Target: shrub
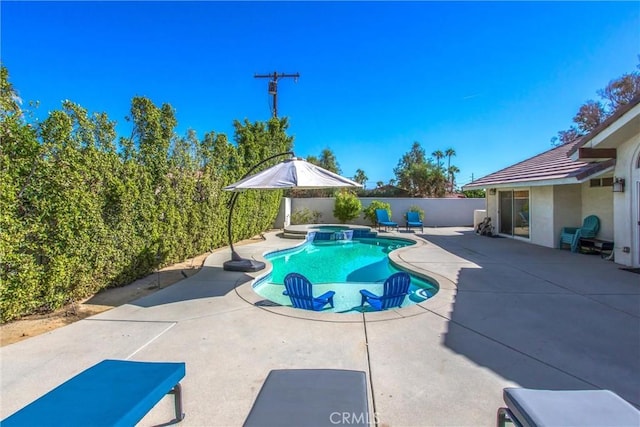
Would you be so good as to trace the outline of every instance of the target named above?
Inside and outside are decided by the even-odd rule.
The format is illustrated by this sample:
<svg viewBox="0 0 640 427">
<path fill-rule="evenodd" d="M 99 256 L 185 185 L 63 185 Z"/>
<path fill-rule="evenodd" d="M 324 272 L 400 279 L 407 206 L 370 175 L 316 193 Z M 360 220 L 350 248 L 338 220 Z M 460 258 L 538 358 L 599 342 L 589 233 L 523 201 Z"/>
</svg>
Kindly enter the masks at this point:
<svg viewBox="0 0 640 427">
<path fill-rule="evenodd" d="M 376 209 L 385 209 L 388 213 L 391 219 L 391 207 L 389 203 L 381 202 L 382 201 L 373 200 L 370 205 L 366 207 L 363 211 L 365 219 L 369 219 L 370 223 L 375 226 L 377 224 Z"/>
<path fill-rule="evenodd" d="M 485 190 L 481 189 L 475 189 L 473 190 L 466 190 L 462 191 L 465 197 L 470 198 L 485 198 L 486 196 Z"/>
<path fill-rule="evenodd" d="M 64 100 L 61 110 L 52 111 L 43 122 L 27 122 L 30 114 L 23 114 L 13 99 L 5 67 L 0 65 L 0 216 L 0 324 L 28 314 L 51 311 L 89 296 L 105 288 L 124 285 L 153 272 L 156 268 L 195 256 L 227 244 L 228 194 L 222 188 L 238 179 L 260 160 L 291 149 L 293 138 L 286 135 L 287 120 L 274 118 L 266 122 L 234 122 L 235 134 L 233 143 L 223 134 L 209 132 L 201 142 L 193 132 L 182 138 L 175 134 L 176 120 L 171 105 L 155 106 L 148 98 L 134 97 L 131 109 L 132 137 L 116 139 L 115 122 L 110 121 L 105 113 L 91 115 L 79 105 Z M 237 200 L 232 240 L 246 239 L 268 229 L 278 213 L 282 191 L 247 191 Z"/>
<path fill-rule="evenodd" d="M 292 213 L 291 216 L 291 224 L 317 224 L 322 215 L 319 211 L 311 210 L 307 208 L 303 208 Z"/>
<path fill-rule="evenodd" d="M 362 208 L 361 202 L 354 192 L 346 190 L 344 190 L 335 195 L 335 206 L 333 212 L 334 216 L 342 223 L 355 219 L 359 216 Z"/>
</svg>

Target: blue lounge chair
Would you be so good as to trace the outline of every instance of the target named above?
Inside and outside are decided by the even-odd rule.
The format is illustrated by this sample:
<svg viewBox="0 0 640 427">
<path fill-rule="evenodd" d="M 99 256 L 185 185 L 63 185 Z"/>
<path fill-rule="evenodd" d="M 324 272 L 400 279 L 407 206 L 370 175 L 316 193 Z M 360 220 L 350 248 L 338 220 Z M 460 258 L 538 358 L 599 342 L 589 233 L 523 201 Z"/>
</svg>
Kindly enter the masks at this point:
<svg viewBox="0 0 640 427">
<path fill-rule="evenodd" d="M 640 411 L 613 392 L 606 390 L 540 390 L 521 388 L 504 388 L 503 397 L 507 407 L 499 408 L 497 416 L 497 427 L 505 427 L 507 419 L 512 421 L 511 425 L 520 426 L 579 426 L 586 427 L 615 426 L 640 426 Z"/>
<path fill-rule="evenodd" d="M 595 238 L 600 228 L 600 222 L 598 217 L 594 215 L 590 215 L 584 219 L 582 227 L 563 227 L 561 231 L 559 248 L 562 249 L 564 243 L 570 245 L 572 252 L 578 252 L 580 245 L 580 238 Z"/>
<path fill-rule="evenodd" d="M 285 290 L 282 294 L 289 296 L 292 303 L 293 307 L 303 309 L 318 311 L 322 310 L 325 305 L 329 303 L 332 308 L 334 307 L 333 297 L 336 293 L 333 291 L 329 291 L 319 296 L 314 298 L 312 290 L 313 286 L 311 282 L 303 275 L 296 273 L 289 273 L 284 280 Z"/>
<path fill-rule="evenodd" d="M 173 394 L 175 401 L 175 416 L 174 423 L 183 420 L 180 380 L 185 376 L 185 363 L 143 362 L 119 360 L 105 360 L 80 373 L 0 422 L 3 427 L 32 426 L 134 426 L 167 394 Z"/>
<path fill-rule="evenodd" d="M 404 272 L 399 272 L 391 275 L 384 283 L 384 290 L 382 296 L 378 296 L 365 289 L 359 290 L 362 296 L 361 305 L 362 307 L 367 301 L 375 310 L 384 310 L 390 308 L 401 306 L 408 292 L 410 284 L 410 277 L 408 273 Z"/>
<path fill-rule="evenodd" d="M 380 230 L 380 226 L 384 226 L 386 231 L 388 226 L 389 227 L 393 227 L 398 228 L 398 224 L 397 223 L 390 220 L 388 212 L 386 209 L 376 209 L 376 215 L 378 226 L 378 230 Z"/>
<path fill-rule="evenodd" d="M 406 213 L 406 229 L 408 230 L 413 227 L 419 227 L 423 230 L 421 231 L 424 232 L 423 223 L 420 219 L 420 217 L 419 212 L 414 211 L 410 211 Z"/>
</svg>

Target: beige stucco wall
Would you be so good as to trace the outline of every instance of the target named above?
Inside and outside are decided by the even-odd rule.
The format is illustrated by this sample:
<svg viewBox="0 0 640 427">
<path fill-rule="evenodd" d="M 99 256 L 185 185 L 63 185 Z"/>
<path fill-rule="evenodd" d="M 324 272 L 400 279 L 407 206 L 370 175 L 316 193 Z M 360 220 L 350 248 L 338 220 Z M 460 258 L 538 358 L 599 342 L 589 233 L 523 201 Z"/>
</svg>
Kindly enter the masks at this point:
<svg viewBox="0 0 640 427">
<path fill-rule="evenodd" d="M 626 183 L 624 193 L 612 193 L 614 214 L 613 218 L 614 226 L 613 238 L 614 242 L 614 254 L 616 262 L 629 266 L 640 267 L 640 226 L 638 222 L 640 218 L 638 211 L 640 207 L 640 170 L 636 167 L 640 153 L 640 134 L 636 133 L 633 137 L 617 147 L 617 158 L 614 176 L 624 178 Z M 629 248 L 629 252 L 624 251 L 624 247 Z"/>
<path fill-rule="evenodd" d="M 582 183 L 582 218 L 592 215 L 596 215 L 600 220 L 600 228 L 597 237 L 606 240 L 614 240 L 614 225 L 613 202 L 614 194 L 611 187 L 591 187 L 589 182 Z"/>
<path fill-rule="evenodd" d="M 581 185 L 540 186 L 512 188 L 500 188 L 499 191 L 518 190 L 528 189 L 530 193 L 530 239 L 523 239 L 535 244 L 553 248 L 558 247 L 559 237 L 562 227 L 569 226 L 579 227 L 582 223 L 582 192 Z M 487 215 L 491 217 L 494 227 L 499 230 L 498 203 L 498 190 L 495 195 L 487 194 Z"/>
<path fill-rule="evenodd" d="M 584 217 L 582 213 L 582 192 L 580 184 L 570 184 L 568 185 L 557 185 L 553 187 L 553 213 L 554 235 L 556 239 L 552 247 L 558 247 L 560 231 L 564 227 L 581 227 Z"/>
<path fill-rule="evenodd" d="M 554 227 L 553 213 L 554 193 L 552 186 L 543 186 L 539 187 L 530 187 L 530 242 L 536 244 L 548 247 L 555 247 L 558 239 Z"/>
</svg>

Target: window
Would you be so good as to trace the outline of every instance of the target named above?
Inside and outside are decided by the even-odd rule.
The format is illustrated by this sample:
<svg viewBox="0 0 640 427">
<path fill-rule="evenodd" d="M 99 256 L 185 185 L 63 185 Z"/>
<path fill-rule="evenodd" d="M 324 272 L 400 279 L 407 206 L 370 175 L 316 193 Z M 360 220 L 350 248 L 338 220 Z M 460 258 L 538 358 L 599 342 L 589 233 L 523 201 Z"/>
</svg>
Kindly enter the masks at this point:
<svg viewBox="0 0 640 427">
<path fill-rule="evenodd" d="M 607 178 L 602 178 L 590 179 L 590 186 L 591 188 L 596 187 L 612 187 L 613 185 L 613 177 L 609 177 Z"/>
<path fill-rule="evenodd" d="M 613 177 L 608 177 L 610 178 L 602 178 L 602 186 L 605 187 L 612 187 L 613 185 Z"/>
</svg>

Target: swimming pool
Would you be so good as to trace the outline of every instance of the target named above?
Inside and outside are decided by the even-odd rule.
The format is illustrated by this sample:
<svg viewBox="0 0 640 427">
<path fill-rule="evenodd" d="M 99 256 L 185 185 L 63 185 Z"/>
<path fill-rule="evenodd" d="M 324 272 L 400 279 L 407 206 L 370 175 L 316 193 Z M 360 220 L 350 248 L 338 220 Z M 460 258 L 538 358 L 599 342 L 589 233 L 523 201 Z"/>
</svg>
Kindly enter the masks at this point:
<svg viewBox="0 0 640 427">
<path fill-rule="evenodd" d="M 291 306 L 290 298 L 281 294 L 284 289 L 283 279 L 288 273 L 297 272 L 307 277 L 314 285 L 314 295 L 319 295 L 329 290 L 335 291 L 334 308 L 328 308 L 322 311 L 344 313 L 361 311 L 360 306 L 361 297 L 359 290 L 366 289 L 378 295 L 383 294 L 383 283 L 390 275 L 401 270 L 389 262 L 388 253 L 396 249 L 414 244 L 414 242 L 407 240 L 383 238 L 362 238 L 349 241 L 310 241 L 300 246 L 266 255 L 265 258 L 273 264 L 272 273 L 253 284 L 254 291 L 263 297 L 280 305 Z M 431 297 L 438 291 L 437 285 L 411 273 L 410 293 L 401 307 L 422 302 Z M 370 308 L 366 305 L 366 312 Z"/>
</svg>

